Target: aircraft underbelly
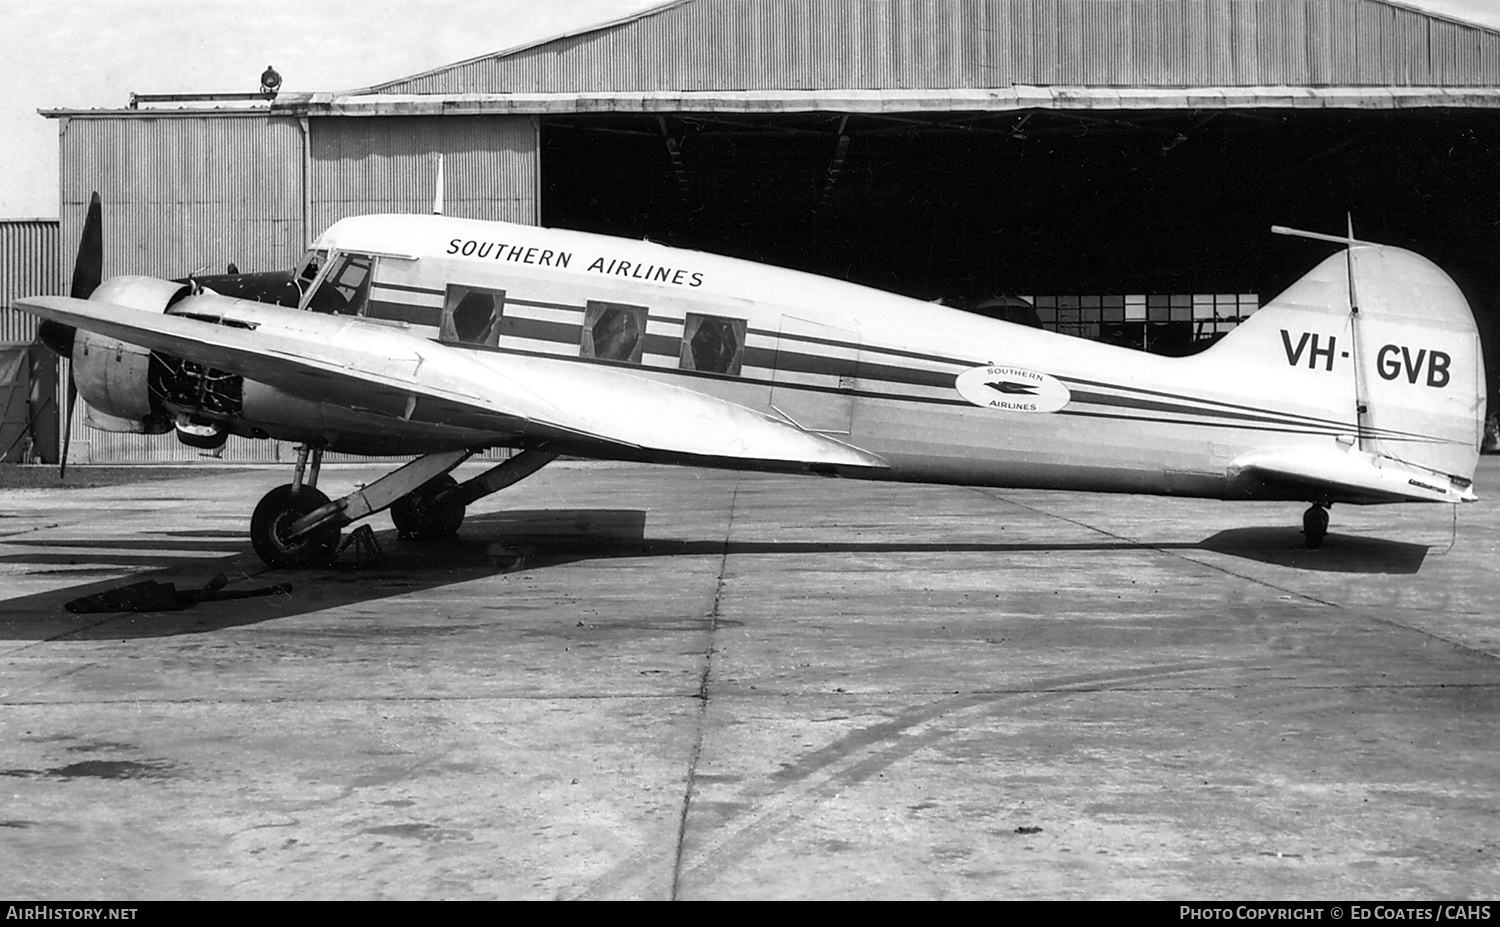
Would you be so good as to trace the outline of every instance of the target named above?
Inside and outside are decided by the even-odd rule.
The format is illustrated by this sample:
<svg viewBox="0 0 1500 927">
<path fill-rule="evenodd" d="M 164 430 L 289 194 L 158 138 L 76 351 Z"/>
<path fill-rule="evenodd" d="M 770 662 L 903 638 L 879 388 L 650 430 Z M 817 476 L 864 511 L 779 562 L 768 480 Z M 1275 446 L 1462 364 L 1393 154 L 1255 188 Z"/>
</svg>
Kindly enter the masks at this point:
<svg viewBox="0 0 1500 927">
<path fill-rule="evenodd" d="M 860 398 L 850 441 L 892 462 L 888 478 L 921 481 L 951 481 L 977 485 L 1014 486 L 1217 496 L 1223 491 L 1231 445 L 1203 428 L 1142 422 L 1123 422 L 1065 413 L 1043 414 L 1006 413 L 977 408 Z"/>
</svg>

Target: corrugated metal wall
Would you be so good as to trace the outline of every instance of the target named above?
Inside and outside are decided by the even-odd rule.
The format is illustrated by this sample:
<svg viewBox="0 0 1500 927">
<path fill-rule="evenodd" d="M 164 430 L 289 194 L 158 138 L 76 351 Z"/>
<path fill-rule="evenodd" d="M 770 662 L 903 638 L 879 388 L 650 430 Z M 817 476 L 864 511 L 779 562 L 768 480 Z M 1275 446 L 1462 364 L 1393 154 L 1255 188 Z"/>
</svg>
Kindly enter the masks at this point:
<svg viewBox="0 0 1500 927">
<path fill-rule="evenodd" d="M 444 154 L 445 212 L 450 215 L 533 223 L 537 222 L 538 126 L 532 117 L 311 119 L 311 184 L 304 192 L 304 132 L 297 118 L 212 114 L 157 116 L 145 114 L 77 116 L 65 120 L 62 136 L 62 216 L 60 234 L 55 222 L 48 266 L 70 276 L 90 193 L 100 191 L 104 232 L 104 275 L 139 273 L 172 278 L 196 271 L 219 272 L 232 260 L 244 272 L 292 267 L 311 237 L 345 215 L 431 211 L 438 153 Z M 82 408 L 74 416 L 70 460 L 77 463 L 127 463 L 195 460 L 202 454 L 168 436 L 120 435 L 86 429 Z M 274 442 L 231 438 L 222 457 L 236 461 L 291 460 L 291 450 Z"/>
<path fill-rule="evenodd" d="M 55 220 L 0 220 L 0 343 L 29 343 L 35 338 L 36 317 L 9 308 L 15 299 L 26 296 L 59 294 L 61 290 L 59 254 L 59 223 Z"/>
<path fill-rule="evenodd" d="M 61 229 L 64 273 L 70 276 L 91 192 L 99 191 L 103 203 L 104 277 L 130 272 L 176 278 L 195 271 L 220 272 L 232 261 L 244 272 L 290 267 L 304 250 L 309 235 L 303 227 L 303 139 L 299 120 L 279 117 L 208 115 L 188 117 L 108 116 L 63 119 Z"/>
<path fill-rule="evenodd" d="M 62 123 L 61 267 L 70 279 L 90 195 L 95 190 L 101 194 L 104 247 L 103 277 L 129 273 L 175 278 L 197 271 L 221 273 L 231 261 L 245 272 L 290 268 L 305 248 L 302 127 L 297 119 L 256 115 L 130 116 L 72 117 Z M 200 454 L 168 436 L 115 435 L 85 428 L 83 405 L 73 415 L 70 461 L 78 463 L 130 463 L 193 460 Z M 274 443 L 234 440 L 226 450 L 225 458 L 248 461 L 278 459 Z"/>
<path fill-rule="evenodd" d="M 433 207 L 438 153 L 444 154 L 444 211 L 447 215 L 533 224 L 537 223 L 538 131 L 536 119 L 526 116 L 318 118 L 312 121 L 312 227 L 320 231 L 345 216 L 376 213 L 429 213 Z"/>
<path fill-rule="evenodd" d="M 508 55 L 468 62 L 371 88 L 383 93 L 460 93 L 791 89 L 997 88 L 1015 85 L 1137 87 L 1297 85 L 1320 86 L 1480 86 L 1500 83 L 1500 34 L 1376 0 L 693 0 L 654 11 L 614 27 L 557 40 Z"/>
<path fill-rule="evenodd" d="M 103 201 L 105 277 L 130 272 L 175 278 L 200 269 L 219 273 L 232 260 L 243 271 L 282 269 L 293 265 L 310 239 L 341 217 L 379 212 L 429 212 L 433 201 L 437 153 L 445 154 L 445 212 L 451 215 L 534 223 L 536 219 L 537 125 L 532 117 L 420 117 L 311 120 L 311 214 L 304 226 L 304 140 L 298 119 L 216 115 L 155 117 L 144 115 L 67 118 L 63 124 L 61 240 L 77 242 L 91 192 L 98 190 Z M 64 248 L 64 273 L 71 274 L 74 249 Z"/>
</svg>

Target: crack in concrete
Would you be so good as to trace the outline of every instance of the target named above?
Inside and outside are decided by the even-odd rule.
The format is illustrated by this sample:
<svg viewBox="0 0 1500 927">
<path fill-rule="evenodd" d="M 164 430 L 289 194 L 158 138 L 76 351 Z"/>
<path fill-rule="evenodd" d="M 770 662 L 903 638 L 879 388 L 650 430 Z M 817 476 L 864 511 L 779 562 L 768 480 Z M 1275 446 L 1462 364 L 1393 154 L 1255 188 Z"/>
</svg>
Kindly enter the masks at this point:
<svg viewBox="0 0 1500 927">
<path fill-rule="evenodd" d="M 60 527 L 62 523 L 49 523 L 11 532 L 0 533 L 0 539 L 6 539 L 18 537 L 44 530 L 47 530 Z"/>
<path fill-rule="evenodd" d="M 850 788 L 871 780 L 904 759 L 970 729 L 973 718 L 1005 712 L 1009 717 L 1046 702 L 1113 688 L 1112 683 L 1220 671 L 1231 663 L 1152 667 L 1059 677 L 1013 693 L 981 693 L 956 695 L 903 710 L 893 717 L 860 728 L 810 753 L 753 787 L 742 799 L 749 809 L 699 847 L 685 874 L 702 877 L 743 860 L 797 822 L 810 808 L 826 804 Z"/>
<path fill-rule="evenodd" d="M 718 625 L 725 588 L 725 578 L 739 491 L 739 483 L 737 479 L 731 498 L 713 604 L 709 617 L 708 640 L 698 693 L 699 709 L 694 745 L 689 762 L 675 849 L 672 880 L 669 899 L 677 901 L 683 868 L 685 842 L 692 797 L 696 783 L 696 769 L 701 756 L 706 729 L 710 684 Z"/>
</svg>

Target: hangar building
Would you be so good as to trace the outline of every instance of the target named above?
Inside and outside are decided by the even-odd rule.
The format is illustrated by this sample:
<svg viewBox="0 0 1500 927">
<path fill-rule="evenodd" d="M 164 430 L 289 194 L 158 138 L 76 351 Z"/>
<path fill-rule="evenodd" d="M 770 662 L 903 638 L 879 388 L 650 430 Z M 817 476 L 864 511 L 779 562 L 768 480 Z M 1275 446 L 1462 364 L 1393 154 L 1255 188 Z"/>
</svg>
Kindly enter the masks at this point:
<svg viewBox="0 0 1500 927">
<path fill-rule="evenodd" d="M 610 24 L 365 88 L 255 100 L 194 96 L 136 96 L 124 110 L 48 111 L 61 127 L 63 243 L 77 242 L 91 190 L 104 195 L 106 271 L 180 276 L 199 268 L 257 270 L 289 267 L 311 237 L 344 215 L 430 210 L 439 153 L 445 157 L 445 212 L 641 237 L 819 272 L 917 296 L 970 304 L 1024 294 L 1045 327 L 1172 353 L 1219 333 L 1321 259 L 1333 246 L 1269 235 L 1272 223 L 1339 233 L 1351 213 L 1359 237 L 1410 247 L 1437 261 L 1461 283 L 1481 317 L 1495 385 L 1493 315 L 1500 306 L 1500 158 L 1500 34 L 1390 0 L 677 0 Z M 76 433 L 75 459 L 110 460 L 197 453 L 162 440 Z M 287 455 L 287 450 L 232 443 L 226 456 Z"/>
<path fill-rule="evenodd" d="M 24 463 L 55 454 L 58 446 L 56 397 L 58 365 L 53 354 L 36 340 L 37 319 L 10 307 L 14 301 L 27 296 L 58 294 L 60 260 L 58 243 L 59 222 L 49 219 L 15 219 L 0 221 L 0 463 Z"/>
</svg>

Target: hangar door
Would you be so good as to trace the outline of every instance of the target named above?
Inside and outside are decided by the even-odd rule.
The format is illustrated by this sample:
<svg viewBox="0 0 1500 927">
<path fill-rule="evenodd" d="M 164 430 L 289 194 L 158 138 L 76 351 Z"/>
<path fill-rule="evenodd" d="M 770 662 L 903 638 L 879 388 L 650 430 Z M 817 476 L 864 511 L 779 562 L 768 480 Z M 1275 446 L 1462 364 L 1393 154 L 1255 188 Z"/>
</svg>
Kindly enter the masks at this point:
<svg viewBox="0 0 1500 927">
<path fill-rule="evenodd" d="M 303 136 L 296 118 L 254 113 L 157 116 L 144 109 L 137 114 L 73 117 L 63 121 L 61 137 L 60 242 L 63 282 L 70 278 L 91 195 L 98 191 L 103 205 L 103 277 L 134 273 L 173 279 L 195 272 L 221 273 L 231 261 L 246 272 L 290 268 L 301 255 L 307 241 L 303 227 Z"/>
<path fill-rule="evenodd" d="M 442 117 L 438 116 L 382 116 L 378 117 L 328 117 L 311 119 L 311 201 L 310 234 L 316 236 L 340 218 L 371 213 L 431 213 L 437 181 L 437 154 L 443 154 L 444 215 L 537 224 L 538 124 L 531 116 Z"/>
</svg>

